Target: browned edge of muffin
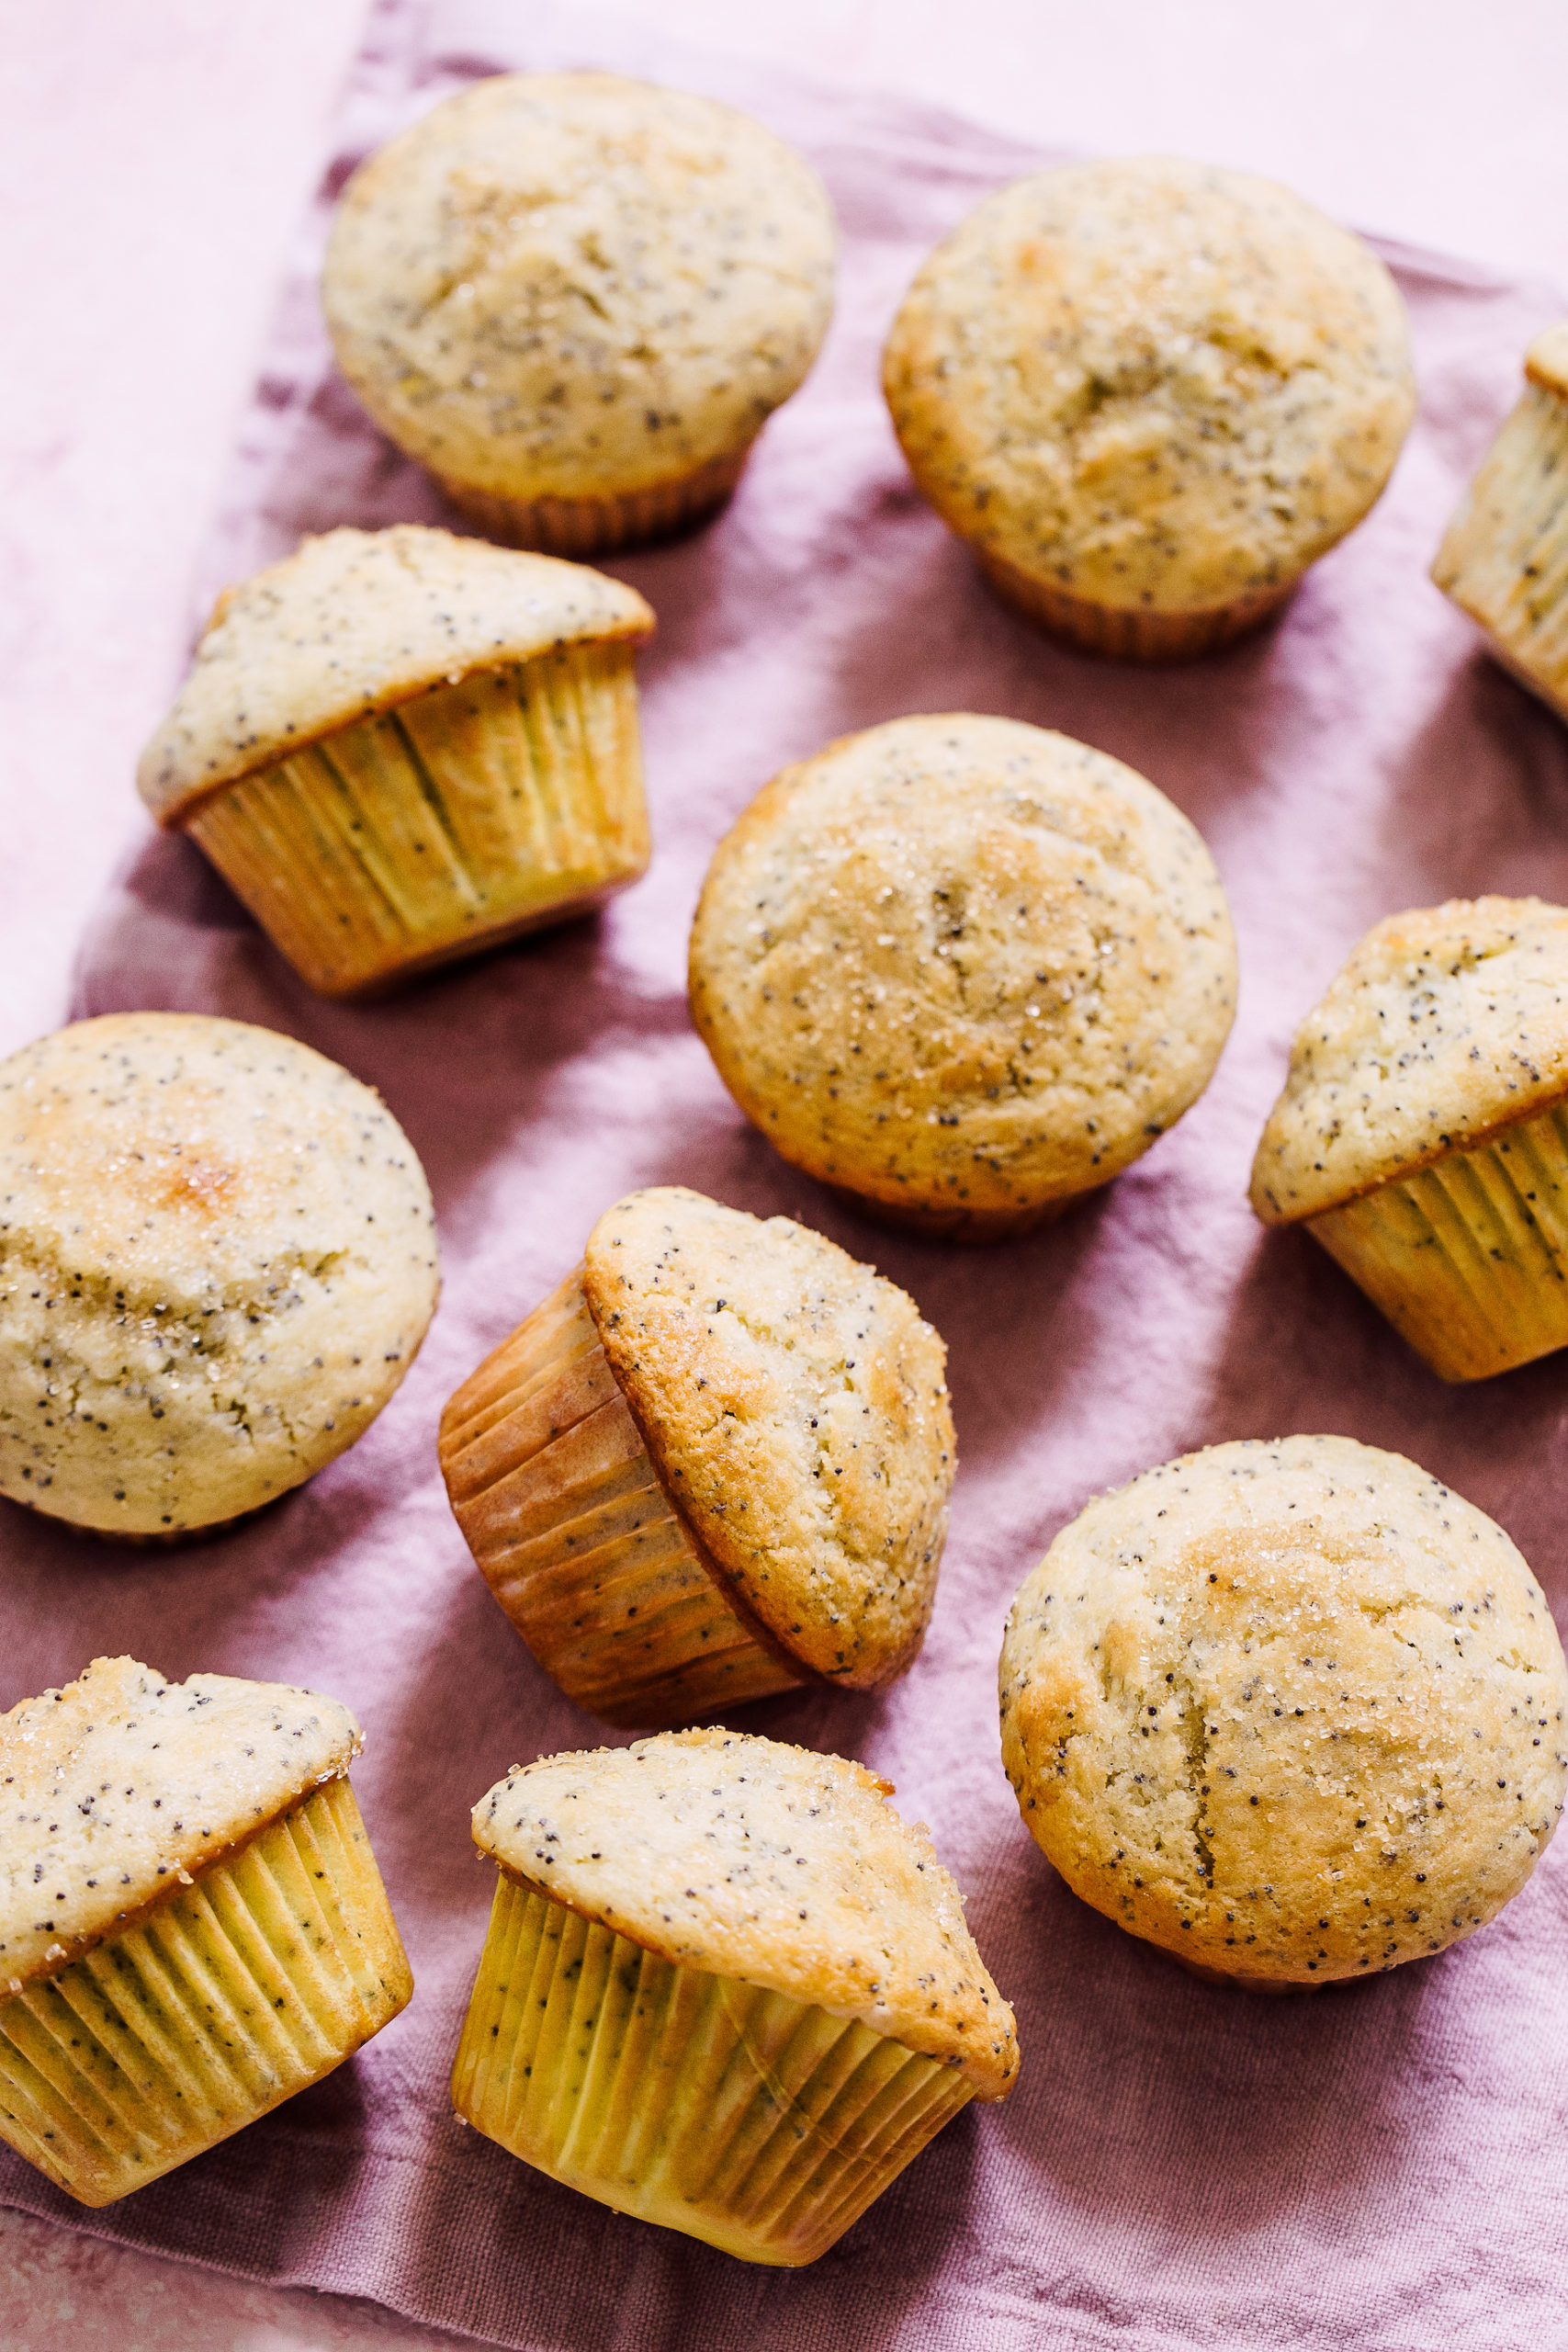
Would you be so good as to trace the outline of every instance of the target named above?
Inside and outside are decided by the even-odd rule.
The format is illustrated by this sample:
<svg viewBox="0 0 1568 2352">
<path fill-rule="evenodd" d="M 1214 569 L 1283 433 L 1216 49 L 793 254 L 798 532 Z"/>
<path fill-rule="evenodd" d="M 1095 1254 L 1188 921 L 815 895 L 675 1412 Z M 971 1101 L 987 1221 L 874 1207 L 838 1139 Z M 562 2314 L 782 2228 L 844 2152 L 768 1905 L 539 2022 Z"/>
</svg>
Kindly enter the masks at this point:
<svg viewBox="0 0 1568 2352">
<path fill-rule="evenodd" d="M 1001 599 L 1042 628 L 1095 657 L 1155 664 L 1185 662 L 1222 650 L 1262 626 L 1293 596 L 1298 582 L 1248 592 L 1217 607 L 1187 614 L 1105 606 L 1043 582 L 991 550 L 976 549 L 981 570 Z"/>
</svg>

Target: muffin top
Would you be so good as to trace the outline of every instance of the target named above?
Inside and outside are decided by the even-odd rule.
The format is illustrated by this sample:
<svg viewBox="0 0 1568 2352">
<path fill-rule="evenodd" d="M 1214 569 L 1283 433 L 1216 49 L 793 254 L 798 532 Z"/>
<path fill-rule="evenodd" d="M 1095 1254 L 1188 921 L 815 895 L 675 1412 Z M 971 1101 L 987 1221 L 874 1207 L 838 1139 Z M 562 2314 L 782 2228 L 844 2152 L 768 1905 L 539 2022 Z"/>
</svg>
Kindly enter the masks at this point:
<svg viewBox="0 0 1568 2352">
<path fill-rule="evenodd" d="M 0 1492 L 87 1526 L 125 1533 L 176 1532 L 229 1518 L 294 1485 L 352 1442 L 401 1380 L 434 1311 L 438 1282 L 431 1196 L 412 1148 L 374 1091 L 296 1040 L 245 1023 L 206 1016 L 145 1012 L 105 1016 L 55 1032 L 0 1064 Z"/>
<path fill-rule="evenodd" d="M 253 773 L 356 720 L 476 671 L 525 661 L 552 648 L 585 640 L 642 638 L 655 627 L 651 610 L 634 589 L 584 566 L 537 554 L 512 552 L 431 527 L 404 525 L 372 533 L 346 527 L 303 540 L 297 553 L 223 592 L 175 704 L 140 757 L 137 789 L 161 823 L 175 823 L 207 793 Z"/>
<path fill-rule="evenodd" d="M 764 1221 L 673 1186 L 636 1192 L 608 1210 L 592 1229 L 585 1253 L 583 1289 L 605 1353 L 665 1487 L 721 1577 L 765 1632 L 811 1672 L 852 1688 L 878 1689 L 906 1671 L 920 1647 L 934 1600 L 955 1456 L 942 1340 L 904 1292 L 822 1237 L 780 1216 Z"/>
<path fill-rule="evenodd" d="M 1404 305 L 1387 271 L 1364 244 L 1284 188 L 1262 178 L 1170 158 L 1145 157 L 1052 170 L 1013 184 L 983 201 L 920 267 L 886 348 L 885 388 L 897 430 L 920 489 L 952 526 L 984 550 L 1064 591 L 1105 606 L 1191 613 L 1288 582 L 1357 522 L 1381 492 L 1414 413 L 1414 387 Z"/>
<path fill-rule="evenodd" d="M 768 785 L 717 848 L 703 892 L 690 944 L 693 1015 L 731 1093 L 787 1159 L 884 1203 L 1004 1212 L 1066 1198 L 1114 1176 L 1181 1114 L 1205 1084 L 1233 1021 L 1235 983 L 1235 939 L 1219 876 L 1196 829 L 1155 786 L 1118 761 L 1061 735 L 1003 718 L 960 715 L 903 718 L 840 741 Z"/>
<path fill-rule="evenodd" d="M 858 1763 L 760 1737 L 711 1728 L 658 1735 L 624 1747 L 561 1755 L 513 1769 L 473 1810 L 475 1842 L 511 1872 L 569 1907 L 677 1964 L 768 1988 L 851 2019 L 964 2072 L 982 2099 L 1001 2098 L 1011 2087 L 1019 2064 L 1012 2013 L 986 1971 L 964 1919 L 964 1900 L 936 1856 L 924 1825 L 908 1826 L 886 1801 L 893 1787 Z"/>
<path fill-rule="evenodd" d="M 1250 1197 L 1259 1217 L 1276 1225 L 1315 1216 L 1568 1094 L 1568 910 L 1537 899 L 1487 897 L 1390 916 L 1371 929 L 1295 1035 L 1286 1085 L 1267 1123 L 1254 1162 Z"/>
<path fill-rule="evenodd" d="M 96 1659 L 69 1685 L 21 1702 L 0 1719 L 0 1985 L 14 1995 L 29 1980 L 52 1974 L 283 1812 L 304 1792 L 344 1771 L 362 1744 L 357 1724 L 341 1703 L 305 1690 L 207 1674 L 176 1684 L 129 1657 Z"/>
<path fill-rule="evenodd" d="M 373 416 L 400 446 L 445 478 L 500 496 L 581 498 L 652 489 L 742 448 L 807 372 L 830 313 L 837 231 L 826 190 L 801 155 L 750 118 L 706 98 L 595 72 L 487 78 L 449 98 L 362 165 L 346 186 L 333 225 L 323 277 L 323 305 L 342 369 Z"/>
<path fill-rule="evenodd" d="M 1076 1893 L 1122 1926 L 1203 1967 L 1307 1984 L 1388 1967 L 1454 1942 L 1493 1916 L 1521 1885 L 1554 1829 L 1568 1781 L 1568 1672 L 1549 1608 L 1528 1566 L 1501 1528 L 1410 1462 L 1338 1436 L 1221 1444 L 1152 1470 L 1092 1502 L 1060 1534 L 1018 1593 L 1002 1648 L 1000 1679 L 1004 1763 L 1030 1830 Z"/>
<path fill-rule="evenodd" d="M 1525 373 L 1529 382 L 1559 396 L 1568 396 L 1568 320 L 1554 322 L 1533 340 L 1526 354 Z"/>
</svg>

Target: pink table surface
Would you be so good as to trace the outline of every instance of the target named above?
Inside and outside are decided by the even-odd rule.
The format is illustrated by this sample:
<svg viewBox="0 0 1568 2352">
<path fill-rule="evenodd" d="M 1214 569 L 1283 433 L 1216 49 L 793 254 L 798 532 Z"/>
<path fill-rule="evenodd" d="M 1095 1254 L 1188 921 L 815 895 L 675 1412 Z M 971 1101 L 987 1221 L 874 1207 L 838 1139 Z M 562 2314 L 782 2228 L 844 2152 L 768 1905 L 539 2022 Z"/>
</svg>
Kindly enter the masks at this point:
<svg viewBox="0 0 1568 2352">
<path fill-rule="evenodd" d="M 1562 734 L 1486 663 L 1420 575 L 1437 525 L 1511 389 L 1520 343 L 1552 299 L 1463 268 L 1406 267 L 1427 391 L 1424 423 L 1374 522 L 1318 571 L 1280 632 L 1202 670 L 1153 680 L 1078 663 L 998 613 L 906 481 L 869 383 L 886 313 L 922 243 L 1030 152 L 942 120 L 670 57 L 630 26 L 467 6 L 442 14 L 447 61 L 590 55 L 731 91 L 819 155 L 852 233 L 839 328 L 811 389 L 776 421 L 736 509 L 703 540 L 626 565 L 664 619 L 645 678 L 660 867 L 615 913 L 368 1015 L 328 1012 L 302 995 L 192 859 L 164 848 L 141 857 L 91 926 L 79 1008 L 163 1001 L 241 1012 L 310 1037 L 381 1085 L 432 1166 L 448 1258 L 448 1301 L 415 1376 L 370 1439 L 263 1531 L 152 1569 L 11 1521 L 5 1703 L 117 1641 L 152 1649 L 159 1664 L 313 1677 L 355 1701 L 371 1732 L 366 1797 L 421 1976 L 421 2005 L 339 2079 L 167 2185 L 87 2225 L 251 2275 L 348 2286 L 515 2344 L 1404 2344 L 1551 2342 L 1561 2321 L 1551 2151 L 1568 2096 L 1559 1967 L 1567 1856 L 1554 1856 L 1509 1917 L 1467 1951 L 1336 2000 L 1263 2011 L 1189 1984 L 1066 1898 L 1024 1838 L 996 1764 L 991 1689 L 998 1623 L 1018 1575 L 1088 1491 L 1189 1442 L 1287 1427 L 1336 1427 L 1413 1452 L 1506 1520 L 1562 1606 L 1560 1374 L 1546 1365 L 1463 1398 L 1437 1390 L 1304 1243 L 1259 1243 L 1239 1190 L 1290 1023 L 1359 929 L 1387 906 L 1486 886 L 1568 894 Z M 444 1390 L 570 1261 L 592 1210 L 628 1182 L 673 1178 L 819 1225 L 907 1282 L 953 1341 L 964 1472 L 933 1639 L 917 1676 L 883 1703 L 780 1702 L 755 1725 L 863 1754 L 892 1774 L 972 1891 L 976 1931 L 1020 2011 L 1030 2071 L 1012 2108 L 964 2120 L 829 2262 L 797 2280 L 765 2280 L 537 2184 L 491 2149 L 452 2142 L 439 2077 L 483 1914 L 483 1883 L 460 1861 L 462 1806 L 514 1755 L 593 1737 L 518 1650 L 468 1570 L 430 1473 L 427 1428 Z M 1112 1195 L 1054 1235 L 984 1260 L 888 1242 L 783 1169 L 737 1122 L 679 1011 L 680 942 L 711 840 L 772 768 L 848 725 L 963 702 L 1064 726 L 1144 766 L 1204 826 L 1236 905 L 1246 978 L 1239 1031 L 1211 1096 Z M 287 304 L 198 577 L 202 592 L 313 526 L 437 510 L 333 391 L 285 406 L 319 362 L 304 288 Z M 30 803 L 30 932 L 7 932 L 14 1019 L 60 962 L 59 908 L 40 882 L 61 845 Z M 436 62 L 400 49 L 402 15 L 389 11 L 346 119 L 349 143 L 382 134 Z M 233 2287 L 170 2324 L 214 2342 L 251 2322 Z M 112 823 L 121 777 L 76 769 L 60 797 Z M 4 2191 L 76 2227 L 85 2219 L 11 2171 Z M 109 2307 L 118 2273 L 98 2266 L 88 2301 Z"/>
</svg>

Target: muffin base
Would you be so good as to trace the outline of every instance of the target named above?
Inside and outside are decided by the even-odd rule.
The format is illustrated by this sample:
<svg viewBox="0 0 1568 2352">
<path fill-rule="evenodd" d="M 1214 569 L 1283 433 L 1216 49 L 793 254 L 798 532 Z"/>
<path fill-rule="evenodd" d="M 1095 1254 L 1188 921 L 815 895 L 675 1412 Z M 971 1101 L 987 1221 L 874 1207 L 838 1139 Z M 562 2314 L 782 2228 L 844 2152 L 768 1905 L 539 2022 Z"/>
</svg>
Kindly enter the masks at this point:
<svg viewBox="0 0 1568 2352">
<path fill-rule="evenodd" d="M 974 2094 L 962 2073 L 870 2030 L 782 1994 L 671 1963 L 503 1873 L 452 2075 L 456 2111 L 514 2155 L 617 2211 L 684 2233 L 751 2262 L 796 2267 L 825 2253 Z"/>
<path fill-rule="evenodd" d="M 1343 1980 L 1332 1980 L 1310 1984 L 1243 1972 L 1230 1972 L 1186 1959 L 1162 1947 L 1157 1947 L 1188 1973 L 1206 1983 L 1227 1989 L 1269 1996 L 1285 1995 L 1319 1993 L 1329 1988 L 1330 1984 Z"/>
<path fill-rule="evenodd" d="M 1440 1377 L 1454 1384 L 1488 1377 L 1568 1345 L 1568 1102 L 1507 1124 L 1482 1142 L 1447 1151 L 1420 1170 L 1381 1184 L 1307 1222 L 1307 1228 Z"/>
<path fill-rule="evenodd" d="M 486 1581 L 537 1661 L 570 1699 L 611 1724 L 630 1728 L 672 1728 L 812 1679 L 769 1643 L 727 1596 L 718 1573 L 667 1495 L 605 1356 L 584 1295 L 580 1266 L 453 1396 L 443 1415 L 437 1452 L 454 1514 Z"/>
<path fill-rule="evenodd" d="M 291 1487 L 248 1510 L 203 1525 L 163 1532 L 123 1531 L 102 1527 L 47 1511 L 25 1497 L 12 1494 L 4 1498 L 54 1524 L 106 1544 L 140 1550 L 168 1551 L 203 1544 L 243 1527 L 296 1490 Z"/>
<path fill-rule="evenodd" d="M 487 536 L 505 545 L 581 560 L 676 537 L 698 527 L 719 512 L 733 495 L 750 455 L 750 447 L 736 455 L 710 460 L 681 479 L 640 492 L 593 498 L 514 499 L 482 491 L 438 474 L 435 478 L 451 503 L 483 528 Z"/>
<path fill-rule="evenodd" d="M 1448 529 L 1430 572 L 1438 587 L 1482 628 L 1497 660 L 1561 717 L 1568 719 L 1568 401 L 1543 384 L 1531 383 L 1504 424 Z"/>
<path fill-rule="evenodd" d="M 83 1957 L 0 2002 L 0 2137 L 85 2206 L 107 2205 L 204 2152 L 333 2070 L 401 2009 L 412 1991 L 409 1967 L 347 1778 L 340 1777 L 310 1794 Z"/>
<path fill-rule="evenodd" d="M 986 1246 L 1025 1235 L 1053 1222 L 1103 1188 L 1098 1184 L 1029 1208 L 1015 1210 L 988 1210 L 965 1206 L 950 1208 L 910 1203 L 891 1203 L 836 1183 L 828 1187 L 839 1200 L 886 1227 L 966 1246 Z"/>
<path fill-rule="evenodd" d="M 283 760 L 220 788 L 176 817 L 309 985 L 325 997 L 371 997 L 416 974 L 591 909 L 642 875 L 649 855 L 631 642 L 615 640 L 558 648 L 528 662 L 473 673 L 340 729 Z"/>
<path fill-rule="evenodd" d="M 1221 606 L 1192 613 L 1166 613 L 1138 608 L 1115 608 L 1077 596 L 1035 578 L 993 552 L 976 549 L 983 571 L 1004 601 L 1046 631 L 1095 656 L 1154 664 L 1188 661 L 1222 649 L 1262 625 L 1288 601 L 1298 582 L 1250 593 Z"/>
</svg>

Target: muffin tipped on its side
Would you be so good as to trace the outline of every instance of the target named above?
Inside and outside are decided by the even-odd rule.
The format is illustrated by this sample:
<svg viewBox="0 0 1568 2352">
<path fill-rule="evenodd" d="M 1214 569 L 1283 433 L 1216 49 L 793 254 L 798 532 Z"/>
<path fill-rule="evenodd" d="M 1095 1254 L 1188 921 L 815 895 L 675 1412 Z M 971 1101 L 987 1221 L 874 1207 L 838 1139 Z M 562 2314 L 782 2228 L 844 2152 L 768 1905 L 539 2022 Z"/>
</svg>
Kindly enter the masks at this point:
<svg viewBox="0 0 1568 2352">
<path fill-rule="evenodd" d="M 1568 910 L 1536 899 L 1490 897 L 1386 917 L 1365 936 L 1294 1037 L 1287 1082 L 1260 1138 L 1252 1171 L 1252 1206 L 1267 1224 L 1303 1223 L 1442 1378 L 1463 1382 L 1506 1370 L 1568 1344 Z"/>
<path fill-rule="evenodd" d="M 750 2261 L 795 2267 L 823 2254 L 967 2100 L 1006 2098 L 1019 2064 L 1012 2013 L 987 1973 L 963 1919 L 963 1902 L 921 1827 L 909 1828 L 886 1802 L 891 1787 L 856 1763 L 714 1728 L 659 1736 L 623 1749 L 554 1757 L 513 1771 L 474 1810 L 474 1840 L 501 1868 L 491 1923 L 452 2079 L 457 2112 L 525 2161 L 623 2212 L 681 2230 Z"/>
<path fill-rule="evenodd" d="M 684 1721 L 804 1681 L 880 1689 L 908 1670 L 920 1648 L 933 1600 L 955 1457 L 941 1340 L 907 1295 L 824 1238 L 782 1216 L 762 1221 L 673 1186 L 633 1193 L 606 1212 L 591 1232 L 583 1263 L 462 1385 L 444 1412 L 439 1450 L 452 1506 L 480 1569 L 531 1649 L 569 1696 L 607 1720 L 635 1725 Z"/>
<path fill-rule="evenodd" d="M 85 2205 L 103 2206 L 188 2161 L 329 2072 L 402 2009 L 412 1990 L 408 1966 L 346 1775 L 362 1742 L 353 1717 L 338 1702 L 306 1690 L 206 1674 L 175 1684 L 129 1657 L 96 1659 L 73 1683 L 14 1707 L 0 1727 L 0 2138 Z"/>
<path fill-rule="evenodd" d="M 635 590 L 580 565 L 503 551 L 435 529 L 404 525 L 378 532 L 337 528 L 228 591 L 220 601 L 177 700 L 141 758 L 138 789 L 158 822 L 191 834 L 308 984 L 326 996 L 372 996 L 413 975 L 594 907 L 643 874 L 649 857 L 633 658 L 654 616 Z"/>
<path fill-rule="evenodd" d="M 1086 1506 L 1020 1588 L 1001 1648 L 1002 1758 L 1030 1832 L 1075 1893 L 1122 1927 L 1198 1969 L 1256 1989 L 1297 1990 L 1373 1973 L 1443 1949 L 1486 1923 L 1521 1888 L 1557 1826 L 1568 1781 L 1568 1670 L 1545 1596 L 1503 1529 L 1409 1461 L 1336 1436 L 1224 1443 L 1153 1469 Z"/>
<path fill-rule="evenodd" d="M 1523 684 L 1568 721 L 1568 320 L 1537 336 L 1526 356 L 1524 393 L 1502 427 L 1449 526 L 1431 569 L 1435 582 L 1484 630 L 1490 650 Z"/>
</svg>

